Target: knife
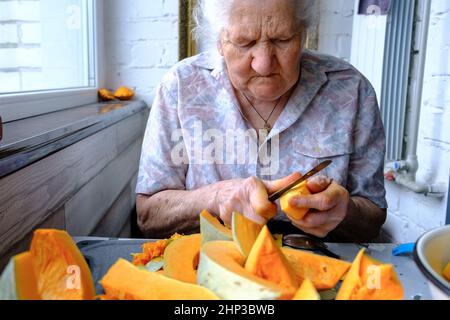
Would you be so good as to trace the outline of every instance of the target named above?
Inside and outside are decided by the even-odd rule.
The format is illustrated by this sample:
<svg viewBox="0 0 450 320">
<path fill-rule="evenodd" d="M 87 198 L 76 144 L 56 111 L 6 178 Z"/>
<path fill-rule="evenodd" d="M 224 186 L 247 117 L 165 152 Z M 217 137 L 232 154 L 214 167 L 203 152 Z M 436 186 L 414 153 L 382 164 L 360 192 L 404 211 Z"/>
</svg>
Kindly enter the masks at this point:
<svg viewBox="0 0 450 320">
<path fill-rule="evenodd" d="M 330 160 L 328 160 L 321 163 L 303 176 L 287 186 L 269 196 L 269 201 L 274 202 L 280 198 L 282 196 L 288 191 L 295 187 L 299 184 L 305 181 L 321 171 L 330 165 L 333 162 Z"/>
</svg>

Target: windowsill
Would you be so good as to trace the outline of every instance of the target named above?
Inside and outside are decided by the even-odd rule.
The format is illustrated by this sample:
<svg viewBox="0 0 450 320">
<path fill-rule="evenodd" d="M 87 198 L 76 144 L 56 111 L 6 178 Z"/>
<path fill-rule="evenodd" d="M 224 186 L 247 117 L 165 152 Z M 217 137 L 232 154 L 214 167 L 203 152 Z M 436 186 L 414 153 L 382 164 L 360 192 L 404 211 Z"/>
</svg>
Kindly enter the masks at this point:
<svg viewBox="0 0 450 320">
<path fill-rule="evenodd" d="M 122 120 L 147 109 L 147 105 L 142 101 L 132 101 L 130 102 L 98 103 L 77 107 L 30 118 L 15 121 L 3 124 L 3 138 L 0 142 L 0 179 L 25 167 L 102 130 Z"/>
</svg>

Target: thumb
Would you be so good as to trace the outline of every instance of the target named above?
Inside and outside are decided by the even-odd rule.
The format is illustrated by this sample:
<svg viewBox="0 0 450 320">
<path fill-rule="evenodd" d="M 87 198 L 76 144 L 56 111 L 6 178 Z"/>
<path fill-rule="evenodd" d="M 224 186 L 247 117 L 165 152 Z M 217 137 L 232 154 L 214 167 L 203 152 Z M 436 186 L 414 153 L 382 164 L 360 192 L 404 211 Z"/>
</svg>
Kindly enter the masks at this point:
<svg viewBox="0 0 450 320">
<path fill-rule="evenodd" d="M 325 176 L 316 176 L 309 179 L 308 178 L 307 186 L 310 192 L 314 194 L 319 193 L 325 190 L 329 187 L 333 180 Z"/>
<path fill-rule="evenodd" d="M 301 178 L 302 175 L 298 172 L 295 172 L 290 175 L 281 179 L 270 181 L 262 181 L 266 189 L 268 194 L 270 195 L 287 186 L 292 183 Z"/>
</svg>

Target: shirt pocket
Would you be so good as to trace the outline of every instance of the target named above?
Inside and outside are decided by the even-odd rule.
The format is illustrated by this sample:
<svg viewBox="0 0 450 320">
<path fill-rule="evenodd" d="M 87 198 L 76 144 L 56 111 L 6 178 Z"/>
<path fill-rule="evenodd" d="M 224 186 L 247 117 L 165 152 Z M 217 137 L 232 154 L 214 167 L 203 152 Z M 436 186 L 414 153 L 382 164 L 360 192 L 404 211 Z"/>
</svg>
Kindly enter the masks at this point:
<svg viewBox="0 0 450 320">
<path fill-rule="evenodd" d="M 334 179 L 337 182 L 344 186 L 346 185 L 351 154 L 354 152 L 353 137 L 351 133 L 325 132 L 311 134 L 306 137 L 297 136 L 292 139 L 292 143 L 294 158 L 293 164 L 300 172 L 305 173 L 325 160 L 331 160 L 333 163 L 320 173 Z"/>
</svg>

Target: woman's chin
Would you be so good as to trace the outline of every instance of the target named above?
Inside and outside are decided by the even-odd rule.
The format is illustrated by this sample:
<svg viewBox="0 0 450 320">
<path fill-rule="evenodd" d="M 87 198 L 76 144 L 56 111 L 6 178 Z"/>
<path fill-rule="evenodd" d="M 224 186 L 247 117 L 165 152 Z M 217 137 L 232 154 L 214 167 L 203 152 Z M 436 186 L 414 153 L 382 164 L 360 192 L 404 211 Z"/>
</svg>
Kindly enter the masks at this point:
<svg viewBox="0 0 450 320">
<path fill-rule="evenodd" d="M 260 88 L 257 90 L 252 91 L 252 95 L 257 99 L 261 101 L 274 101 L 278 100 L 282 95 L 283 97 L 283 91 L 279 90 L 273 90 L 273 88 Z"/>
</svg>

